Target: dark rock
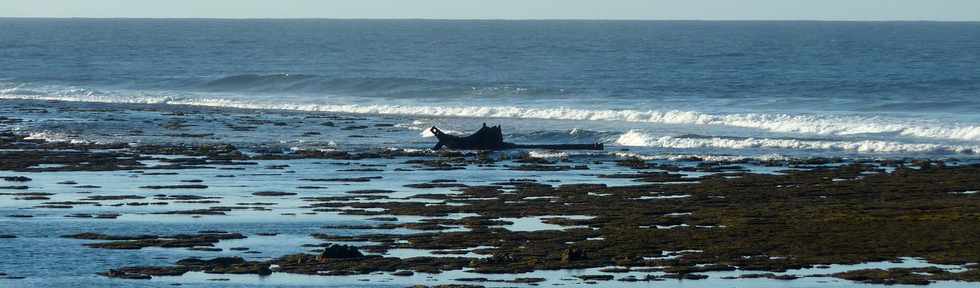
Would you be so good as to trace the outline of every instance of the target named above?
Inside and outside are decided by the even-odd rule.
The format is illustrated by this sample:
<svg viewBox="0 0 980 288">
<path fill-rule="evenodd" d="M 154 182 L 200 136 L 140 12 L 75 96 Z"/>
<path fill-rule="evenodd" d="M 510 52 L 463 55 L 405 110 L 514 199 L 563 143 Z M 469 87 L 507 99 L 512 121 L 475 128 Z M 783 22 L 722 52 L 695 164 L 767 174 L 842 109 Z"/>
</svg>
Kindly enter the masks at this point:
<svg viewBox="0 0 980 288">
<path fill-rule="evenodd" d="M 372 190 L 358 190 L 348 191 L 345 193 L 354 194 L 384 194 L 393 193 L 397 191 L 387 190 L 374 189 Z"/>
<path fill-rule="evenodd" d="M 188 250 L 197 251 L 216 252 L 220 252 L 224 250 L 220 248 L 208 247 L 190 247 L 192 248 L 188 248 Z"/>
<path fill-rule="evenodd" d="M 666 274 L 662 276 L 663 278 L 674 279 L 696 280 L 700 280 L 709 278 L 709 276 L 708 275 L 700 274 Z"/>
<path fill-rule="evenodd" d="M 104 196 L 98 195 L 94 195 L 81 199 L 84 201 L 96 201 L 119 200 L 123 200 L 140 199 L 144 199 L 147 197 L 136 195 L 108 195 Z"/>
<path fill-rule="evenodd" d="M 6 176 L 4 177 L 0 177 L 2 180 L 10 182 L 28 182 L 32 180 L 32 179 L 27 177 L 21 176 Z"/>
<path fill-rule="evenodd" d="M 587 256 L 585 252 L 578 248 L 567 248 L 561 252 L 561 260 L 563 263 L 567 263 L 575 261 L 587 260 Z"/>
<path fill-rule="evenodd" d="M 189 184 L 187 185 L 160 185 L 142 186 L 139 188 L 146 189 L 205 189 L 209 187 L 206 185 L 193 184 Z"/>
<path fill-rule="evenodd" d="M 297 193 L 287 192 L 266 191 L 262 192 L 258 192 L 252 193 L 252 195 L 259 196 L 289 196 L 298 195 Z"/>
<path fill-rule="evenodd" d="M 606 281 L 614 279 L 614 275 L 579 275 L 574 277 L 587 281 L 596 281 L 594 280 L 602 281 Z"/>
<path fill-rule="evenodd" d="M 366 220 L 376 221 L 393 222 L 398 221 L 398 218 L 396 217 L 372 217 L 374 218 L 369 218 Z"/>
<path fill-rule="evenodd" d="M 106 235 L 91 233 L 80 234 L 65 236 L 70 238 L 85 239 L 122 240 L 121 241 L 90 243 L 84 245 L 92 248 L 113 249 L 139 249 L 147 247 L 178 248 L 194 248 L 209 247 L 222 240 L 235 239 L 243 239 L 247 237 L 237 233 L 217 234 L 200 234 L 194 235 L 182 234 L 166 236 L 145 235 L 129 236 L 120 236 Z"/>
<path fill-rule="evenodd" d="M 99 213 L 101 214 L 96 214 L 94 218 L 101 219 L 114 219 L 122 215 L 114 213 Z"/>
<path fill-rule="evenodd" d="M 322 182 L 368 182 L 372 180 L 379 179 L 383 178 L 380 176 L 374 176 L 372 177 L 364 177 L 342 178 L 338 178 L 316 179 L 300 179 L 301 181 Z"/>
<path fill-rule="evenodd" d="M 396 276 L 413 276 L 415 273 L 413 271 L 403 270 L 402 271 L 398 271 L 393 273 L 391 273 L 391 275 Z"/>
<path fill-rule="evenodd" d="M 339 245 L 335 244 L 325 248 L 323 252 L 317 257 L 317 261 L 322 262 L 328 261 L 331 259 L 359 258 L 364 256 L 356 247 L 347 245 Z"/>
<path fill-rule="evenodd" d="M 355 169 L 346 169 L 336 170 L 339 172 L 383 172 L 386 170 L 374 168 L 357 168 Z"/>
<path fill-rule="evenodd" d="M 126 267 L 128 268 L 113 269 L 106 272 L 98 273 L 97 274 L 111 278 L 132 279 L 144 280 L 153 278 L 151 276 L 179 276 L 189 271 L 188 269 L 181 267 Z"/>
</svg>

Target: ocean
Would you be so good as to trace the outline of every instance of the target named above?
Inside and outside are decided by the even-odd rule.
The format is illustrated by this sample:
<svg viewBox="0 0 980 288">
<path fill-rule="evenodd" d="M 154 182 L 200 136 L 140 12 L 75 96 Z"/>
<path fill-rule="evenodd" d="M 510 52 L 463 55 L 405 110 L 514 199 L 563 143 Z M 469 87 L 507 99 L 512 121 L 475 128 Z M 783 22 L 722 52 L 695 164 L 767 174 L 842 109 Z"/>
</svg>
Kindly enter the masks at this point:
<svg viewBox="0 0 980 288">
<path fill-rule="evenodd" d="M 0 19 L 0 100 L 32 100 L 42 107 L 51 100 L 127 105 L 197 105 L 227 109 L 294 110 L 301 113 L 333 112 L 358 114 L 362 117 L 398 116 L 407 132 L 377 139 L 341 139 L 328 134 L 300 141 L 287 135 L 246 140 L 241 145 L 276 143 L 297 146 L 327 143 L 338 146 L 424 148 L 435 142 L 422 131 L 433 125 L 461 134 L 477 129 L 482 121 L 502 125 L 508 140 L 533 143 L 605 143 L 610 150 L 653 158 L 689 157 L 781 158 L 814 157 L 880 158 L 974 158 L 980 147 L 980 24 L 924 22 L 522 21 L 350 20 Z M 183 142 L 153 135 L 131 136 L 111 133 L 118 125 L 105 127 L 97 122 L 35 121 L 18 124 L 18 131 L 104 142 Z"/>
<path fill-rule="evenodd" d="M 892 22 L 537 21 L 113 19 L 0 19 L 0 287 L 417 287 L 421 285 L 479 284 L 489 287 L 877 287 L 870 283 L 909 284 L 962 288 L 976 286 L 980 196 L 980 23 Z M 429 151 L 437 141 L 428 130 L 432 125 L 457 136 L 473 132 L 484 124 L 501 126 L 506 141 L 521 144 L 604 143 L 604 151 L 509 150 L 505 151 Z"/>
</svg>

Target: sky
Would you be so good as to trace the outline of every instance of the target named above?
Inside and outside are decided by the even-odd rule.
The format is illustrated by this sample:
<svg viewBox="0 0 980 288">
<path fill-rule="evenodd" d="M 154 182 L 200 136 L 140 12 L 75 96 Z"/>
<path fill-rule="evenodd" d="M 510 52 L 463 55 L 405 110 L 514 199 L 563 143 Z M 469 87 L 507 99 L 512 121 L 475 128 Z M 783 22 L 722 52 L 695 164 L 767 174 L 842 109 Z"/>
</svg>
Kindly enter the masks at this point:
<svg viewBox="0 0 980 288">
<path fill-rule="evenodd" d="M 183 18 L 415 18 L 438 19 L 625 19 L 648 20 L 845 20 L 868 21 L 897 20 L 980 21 L 980 0 L 0 0 L 0 17 Z"/>
</svg>

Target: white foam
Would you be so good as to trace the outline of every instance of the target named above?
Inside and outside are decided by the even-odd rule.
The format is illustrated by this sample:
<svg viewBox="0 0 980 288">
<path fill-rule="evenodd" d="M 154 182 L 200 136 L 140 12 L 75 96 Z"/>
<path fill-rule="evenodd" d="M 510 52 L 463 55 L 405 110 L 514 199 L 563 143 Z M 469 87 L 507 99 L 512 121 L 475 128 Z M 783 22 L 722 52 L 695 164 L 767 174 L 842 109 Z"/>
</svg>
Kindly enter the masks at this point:
<svg viewBox="0 0 980 288">
<path fill-rule="evenodd" d="M 39 132 L 32 132 L 26 137 L 23 139 L 30 140 L 43 140 L 47 142 L 59 143 L 63 143 L 65 142 L 73 144 L 91 144 L 96 142 L 93 142 L 80 139 L 76 137 L 65 134 L 45 131 Z"/>
<path fill-rule="evenodd" d="M 973 195 L 978 193 L 978 191 L 961 191 L 959 192 L 950 192 L 950 194 L 967 195 Z"/>
<path fill-rule="evenodd" d="M 707 155 L 685 154 L 664 154 L 648 155 L 626 152 L 614 152 L 610 155 L 626 158 L 633 158 L 650 161 L 651 160 L 663 160 L 678 161 L 690 159 L 700 159 L 709 162 L 734 162 L 747 160 L 770 161 L 779 161 L 788 160 L 791 158 L 781 155 L 772 153 L 763 155 L 749 156 L 727 155 Z"/>
<path fill-rule="evenodd" d="M 433 125 L 420 121 L 416 120 L 411 123 L 404 123 L 396 124 L 395 127 L 408 129 L 411 130 L 421 131 L 420 136 L 424 138 L 430 138 L 435 136 L 430 129 Z M 444 129 L 440 128 L 440 130 L 447 134 L 456 135 L 462 135 L 463 132 L 448 129 Z"/>
<path fill-rule="evenodd" d="M 789 139 L 741 138 L 736 139 L 715 137 L 705 138 L 695 138 L 666 136 L 658 137 L 636 130 L 631 130 L 617 137 L 614 143 L 625 146 L 692 149 L 696 148 L 749 149 L 761 148 L 772 149 L 819 150 L 849 151 L 864 153 L 946 153 L 973 154 L 980 150 L 980 146 L 947 145 L 914 143 L 902 143 L 886 141 L 867 140 L 857 141 L 830 141 Z"/>
<path fill-rule="evenodd" d="M 184 98 L 164 96 L 142 97 L 104 96 L 82 88 L 44 96 L 0 93 L 0 99 L 28 99 L 97 102 L 188 105 L 253 109 L 270 109 L 391 115 L 419 115 L 441 117 L 517 118 L 536 119 L 637 122 L 667 124 L 708 125 L 750 128 L 776 132 L 822 135 L 893 134 L 911 137 L 974 141 L 980 141 L 980 126 L 965 124 L 944 124 L 920 120 L 903 120 L 874 117 L 818 115 L 744 113 L 738 114 L 710 114 L 692 111 L 590 110 L 560 107 L 554 108 L 534 108 L 510 106 L 423 106 L 289 103 L 269 103 L 242 101 L 218 98 Z"/>
<path fill-rule="evenodd" d="M 567 152 L 555 151 L 542 151 L 532 150 L 527 152 L 529 156 L 534 158 L 555 159 L 565 159 L 569 157 L 569 155 Z"/>
</svg>

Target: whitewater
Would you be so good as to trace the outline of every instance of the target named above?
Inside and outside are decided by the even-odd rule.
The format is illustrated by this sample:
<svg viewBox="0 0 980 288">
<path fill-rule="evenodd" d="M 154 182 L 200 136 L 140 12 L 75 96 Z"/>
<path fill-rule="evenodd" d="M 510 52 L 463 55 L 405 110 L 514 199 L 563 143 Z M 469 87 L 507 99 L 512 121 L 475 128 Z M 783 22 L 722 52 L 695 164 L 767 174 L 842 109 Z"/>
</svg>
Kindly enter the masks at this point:
<svg viewBox="0 0 980 288">
<path fill-rule="evenodd" d="M 28 95 L 0 90 L 0 99 L 11 99 L 105 103 L 168 105 L 182 105 L 225 108 L 359 114 L 364 115 L 396 115 L 426 117 L 456 117 L 480 119 L 504 118 L 513 119 L 621 122 L 699 126 L 738 127 L 795 135 L 804 139 L 781 139 L 742 137 L 705 137 L 663 136 L 637 129 L 628 130 L 602 140 L 613 145 L 639 147 L 693 149 L 698 148 L 743 149 L 827 150 L 866 153 L 907 153 L 975 155 L 980 149 L 980 145 L 923 143 L 905 143 L 894 141 L 852 139 L 848 140 L 811 140 L 806 138 L 825 136 L 847 136 L 853 138 L 862 135 L 888 135 L 969 143 L 980 143 L 980 126 L 971 125 L 959 126 L 933 121 L 888 119 L 880 117 L 772 114 L 751 113 L 741 114 L 712 114 L 694 111 L 587 110 L 562 107 L 550 108 L 535 108 L 511 106 L 419 106 L 383 105 L 284 103 L 243 101 L 215 98 L 137 97 L 101 96 L 90 93 L 71 95 Z M 419 122 L 411 128 L 423 131 L 421 137 L 427 137 L 424 122 Z M 464 133 L 453 130 L 447 130 L 458 135 Z"/>
<path fill-rule="evenodd" d="M 903 136 L 952 140 L 980 141 L 980 125 L 951 125 L 934 121 L 888 119 L 876 116 L 869 117 L 748 113 L 721 115 L 690 111 L 589 110 L 563 107 L 551 108 L 534 108 L 511 106 L 412 106 L 390 105 L 326 104 L 261 102 L 213 98 L 151 97 L 100 96 L 83 89 L 73 90 L 67 92 L 86 91 L 76 95 L 25 95 L 12 89 L 0 90 L 0 99 L 22 99 L 114 103 L 186 105 L 250 109 L 260 109 L 388 115 L 409 115 L 443 117 L 505 118 L 591 121 L 616 121 L 667 124 L 714 125 L 760 129 L 775 132 L 821 135 L 892 134 Z"/>
</svg>

